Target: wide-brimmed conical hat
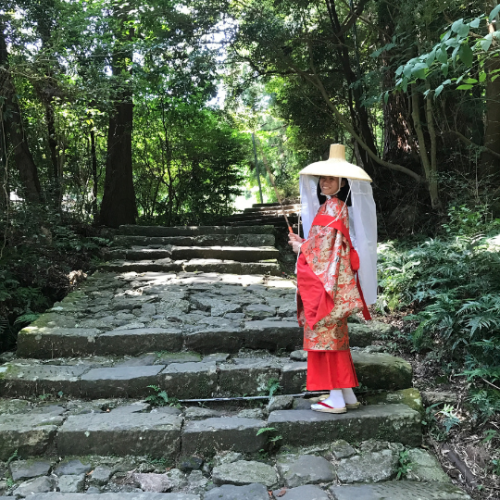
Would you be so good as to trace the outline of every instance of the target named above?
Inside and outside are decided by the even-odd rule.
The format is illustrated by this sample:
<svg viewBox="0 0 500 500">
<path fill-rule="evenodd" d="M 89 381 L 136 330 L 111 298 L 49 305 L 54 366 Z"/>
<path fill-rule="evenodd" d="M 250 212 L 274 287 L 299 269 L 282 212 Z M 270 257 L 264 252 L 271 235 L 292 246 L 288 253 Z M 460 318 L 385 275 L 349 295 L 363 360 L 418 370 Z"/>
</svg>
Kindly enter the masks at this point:
<svg viewBox="0 0 500 500">
<path fill-rule="evenodd" d="M 330 154 L 328 160 L 315 162 L 309 165 L 300 171 L 300 175 L 323 176 L 330 176 L 356 180 L 372 182 L 372 180 L 368 174 L 362 168 L 347 162 L 345 158 L 345 146 L 340 144 L 332 144 L 330 147 Z"/>
</svg>

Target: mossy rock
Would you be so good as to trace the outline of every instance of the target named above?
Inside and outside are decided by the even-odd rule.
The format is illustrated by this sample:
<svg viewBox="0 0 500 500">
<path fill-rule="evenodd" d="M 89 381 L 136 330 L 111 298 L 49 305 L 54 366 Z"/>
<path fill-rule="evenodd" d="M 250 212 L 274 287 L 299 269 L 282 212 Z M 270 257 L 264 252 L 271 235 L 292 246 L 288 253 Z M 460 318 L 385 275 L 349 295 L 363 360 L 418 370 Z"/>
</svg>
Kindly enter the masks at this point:
<svg viewBox="0 0 500 500">
<path fill-rule="evenodd" d="M 417 411 L 422 415 L 425 413 L 420 392 L 417 389 L 411 388 L 390 392 L 383 392 L 368 394 L 363 397 L 369 405 L 384 404 L 404 404 Z"/>
</svg>

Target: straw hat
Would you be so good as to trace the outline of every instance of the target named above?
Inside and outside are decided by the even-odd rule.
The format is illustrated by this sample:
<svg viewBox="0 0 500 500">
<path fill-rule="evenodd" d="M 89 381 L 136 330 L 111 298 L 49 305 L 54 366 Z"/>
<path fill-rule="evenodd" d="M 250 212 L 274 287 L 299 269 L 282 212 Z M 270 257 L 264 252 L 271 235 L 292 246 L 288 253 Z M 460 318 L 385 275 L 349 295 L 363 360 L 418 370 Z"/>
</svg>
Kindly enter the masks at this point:
<svg viewBox="0 0 500 500">
<path fill-rule="evenodd" d="M 371 182 L 372 180 L 365 170 L 355 165 L 348 163 L 345 158 L 345 146 L 340 144 L 332 144 L 330 147 L 330 154 L 328 160 L 315 162 L 309 165 L 299 172 L 300 175 L 323 176 L 328 176 L 339 177 L 348 179 L 366 181 Z"/>
</svg>

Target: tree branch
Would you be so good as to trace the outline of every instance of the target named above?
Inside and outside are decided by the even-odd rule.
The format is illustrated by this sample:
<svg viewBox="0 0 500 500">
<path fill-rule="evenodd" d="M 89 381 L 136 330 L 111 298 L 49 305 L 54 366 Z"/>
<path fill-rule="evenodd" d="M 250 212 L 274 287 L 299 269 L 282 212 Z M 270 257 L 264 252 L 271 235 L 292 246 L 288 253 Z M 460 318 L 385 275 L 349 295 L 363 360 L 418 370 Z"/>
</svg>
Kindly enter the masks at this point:
<svg viewBox="0 0 500 500">
<path fill-rule="evenodd" d="M 290 66 L 299 74 L 318 89 L 326 103 L 333 113 L 336 118 L 356 140 L 372 159 L 381 165 L 392 170 L 399 171 L 412 177 L 419 183 L 424 182 L 423 178 L 415 172 L 406 167 L 388 162 L 382 159 L 371 150 L 364 142 L 361 137 L 357 134 L 352 126 L 349 122 L 340 112 L 332 102 L 321 81 L 317 76 L 313 63 L 311 67 L 315 77 L 312 77 L 306 72 L 296 67 L 293 63 L 289 62 Z"/>
</svg>

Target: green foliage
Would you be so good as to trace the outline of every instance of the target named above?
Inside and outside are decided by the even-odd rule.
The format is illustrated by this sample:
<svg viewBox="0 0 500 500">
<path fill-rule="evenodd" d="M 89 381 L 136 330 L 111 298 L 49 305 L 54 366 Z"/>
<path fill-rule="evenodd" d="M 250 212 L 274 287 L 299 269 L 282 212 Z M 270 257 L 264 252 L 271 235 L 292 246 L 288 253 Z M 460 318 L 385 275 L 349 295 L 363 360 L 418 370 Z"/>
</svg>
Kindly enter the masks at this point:
<svg viewBox="0 0 500 500">
<path fill-rule="evenodd" d="M 145 400 L 153 406 L 159 407 L 168 406 L 179 408 L 181 407 L 178 398 L 169 397 L 167 393 L 158 386 L 154 385 L 148 385 L 147 387 L 151 389 L 154 393 L 146 397 Z"/>
<path fill-rule="evenodd" d="M 485 61 L 493 57 L 498 57 L 498 50 L 490 50 L 495 39 L 500 39 L 500 31 L 489 32 L 486 28 L 486 15 L 481 15 L 467 22 L 462 18 L 452 23 L 449 29 L 442 34 L 439 42 L 434 45 L 430 51 L 411 59 L 403 65 L 399 66 L 396 71 L 396 89 L 401 89 L 406 92 L 409 84 L 422 80 L 430 79 L 434 75 L 438 75 L 440 79 L 445 78 L 433 92 L 434 98 L 438 97 L 448 85 L 458 90 L 472 90 L 476 85 L 483 84 L 489 78 L 493 81 L 500 76 L 500 70 L 494 70 L 487 73 L 485 67 Z M 457 71 L 457 64 L 460 68 L 458 76 L 447 78 L 449 71 Z M 497 12 L 495 8 L 488 16 L 488 20 L 496 16 Z M 429 88 L 424 94 L 429 94 Z M 475 63 L 477 68 L 472 69 Z"/>
<path fill-rule="evenodd" d="M 274 378 L 270 378 L 267 382 L 266 387 L 267 393 L 270 398 L 272 398 L 274 394 L 278 393 L 282 388 L 279 379 Z"/>
<path fill-rule="evenodd" d="M 487 237 L 483 235 L 499 233 L 499 220 L 486 220 L 483 209 L 473 210 L 463 206 L 451 207 L 449 222 L 443 226 L 449 236 L 426 241 L 415 246 L 404 243 L 393 242 L 381 245 L 379 263 L 380 285 L 382 289 L 378 306 L 392 310 L 413 309 L 415 313 L 405 318 L 416 322 L 418 326 L 411 334 L 411 340 L 415 349 L 435 350 L 443 361 L 452 360 L 454 375 L 464 374 L 473 385 L 470 394 L 470 402 L 476 419 L 485 420 L 500 410 L 500 392 L 490 386 L 485 389 L 481 387 L 484 380 L 494 384 L 500 380 L 500 257 L 496 241 L 499 237 Z M 446 431 L 450 430 L 456 423 L 451 414 L 444 420 Z"/>
<path fill-rule="evenodd" d="M 413 464 L 409 458 L 409 452 L 405 450 L 399 453 L 399 462 L 396 479 L 402 479 L 406 477 L 408 473 L 412 470 Z"/>
</svg>

